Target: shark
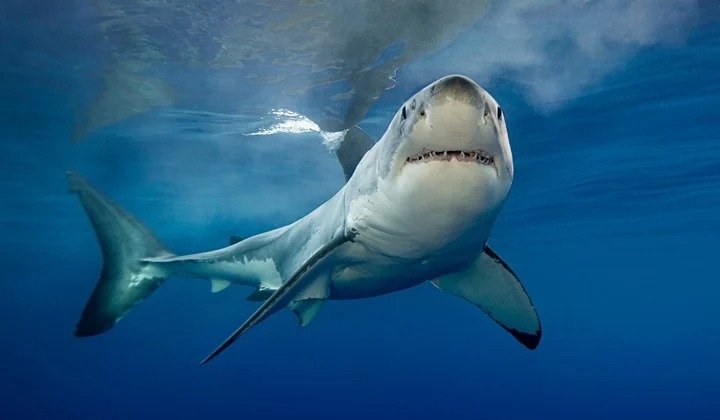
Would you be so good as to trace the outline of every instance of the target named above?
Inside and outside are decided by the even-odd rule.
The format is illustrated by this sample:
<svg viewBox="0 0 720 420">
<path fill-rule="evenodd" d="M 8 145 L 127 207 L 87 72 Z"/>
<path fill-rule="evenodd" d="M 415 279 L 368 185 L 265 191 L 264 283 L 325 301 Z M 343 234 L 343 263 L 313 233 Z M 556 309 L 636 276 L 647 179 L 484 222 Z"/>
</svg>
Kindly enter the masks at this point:
<svg viewBox="0 0 720 420">
<path fill-rule="evenodd" d="M 429 283 L 441 291 L 463 299 L 478 307 L 528 349 L 536 349 L 541 340 L 541 323 L 534 305 L 515 272 L 488 244 L 489 236 L 509 193 L 515 173 L 504 112 L 493 97 L 471 78 L 461 75 L 449 75 L 432 82 L 405 101 L 396 112 L 383 136 L 376 143 L 357 126 L 350 130 L 336 152 L 347 181 L 337 193 L 307 215 L 290 224 L 246 238 L 232 237 L 229 245 L 219 249 L 187 255 L 174 255 L 141 221 L 108 198 L 76 173 L 68 172 L 70 191 L 78 196 L 95 231 L 104 261 L 100 277 L 83 311 L 74 334 L 79 337 L 91 336 L 106 332 L 173 275 L 210 280 L 213 293 L 235 284 L 253 288 L 247 299 L 263 303 L 225 340 L 200 363 L 204 364 L 216 357 L 246 332 L 285 307 L 296 313 L 301 327 L 310 324 L 328 300 L 362 299 L 383 295 Z"/>
</svg>

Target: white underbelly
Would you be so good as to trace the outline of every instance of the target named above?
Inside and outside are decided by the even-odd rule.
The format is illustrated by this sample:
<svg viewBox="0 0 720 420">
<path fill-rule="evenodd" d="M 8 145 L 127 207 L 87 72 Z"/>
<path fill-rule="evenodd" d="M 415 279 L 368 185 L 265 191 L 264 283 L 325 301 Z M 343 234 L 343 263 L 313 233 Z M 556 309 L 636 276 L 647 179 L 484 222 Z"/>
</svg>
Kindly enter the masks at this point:
<svg viewBox="0 0 720 420">
<path fill-rule="evenodd" d="M 357 197 L 350 202 L 346 222 L 348 226 L 353 227 L 359 238 L 371 252 L 395 257 L 421 259 L 436 253 L 446 252 L 457 243 L 472 241 L 485 243 L 508 189 L 493 178 L 494 170 L 474 164 L 462 165 L 451 165 L 432 162 L 420 165 L 422 170 L 412 167 L 404 169 L 405 175 L 393 183 L 379 183 L 377 190 L 370 194 Z M 439 170 L 431 170 L 435 166 L 439 166 Z"/>
<path fill-rule="evenodd" d="M 449 272 L 463 268 L 477 257 L 484 247 L 493 224 L 508 190 L 509 183 L 498 182 L 494 168 L 477 164 L 430 162 L 417 165 L 408 165 L 402 169 L 402 175 L 386 180 L 380 179 L 374 191 L 349 199 L 346 214 L 346 228 L 355 235 L 352 242 L 343 246 L 338 254 L 340 262 L 332 276 L 331 296 L 341 299 L 375 296 L 411 287 Z"/>
<path fill-rule="evenodd" d="M 463 252 L 447 253 L 441 253 L 424 258 L 416 259 L 398 258 L 374 253 L 362 244 L 352 242 L 342 246 L 336 255 L 337 260 L 330 277 L 330 299 L 356 299 L 382 295 L 413 287 L 449 272 L 459 269 L 472 261 L 472 255 L 476 256 L 478 252 L 467 249 Z"/>
</svg>

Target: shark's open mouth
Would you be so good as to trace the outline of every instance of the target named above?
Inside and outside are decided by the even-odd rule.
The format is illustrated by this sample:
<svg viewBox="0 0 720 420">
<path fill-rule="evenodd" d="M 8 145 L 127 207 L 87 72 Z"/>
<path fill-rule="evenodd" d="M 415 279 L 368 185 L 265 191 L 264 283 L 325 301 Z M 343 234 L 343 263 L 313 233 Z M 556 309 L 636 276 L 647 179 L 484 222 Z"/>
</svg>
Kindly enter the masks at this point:
<svg viewBox="0 0 720 420">
<path fill-rule="evenodd" d="M 425 151 L 411 156 L 407 158 L 406 163 L 419 163 L 433 161 L 450 161 L 454 159 L 461 162 L 475 162 L 490 166 L 494 161 L 493 156 L 486 152 L 481 150 L 472 150 L 468 151 L 458 150 L 448 150 L 446 151 Z"/>
</svg>

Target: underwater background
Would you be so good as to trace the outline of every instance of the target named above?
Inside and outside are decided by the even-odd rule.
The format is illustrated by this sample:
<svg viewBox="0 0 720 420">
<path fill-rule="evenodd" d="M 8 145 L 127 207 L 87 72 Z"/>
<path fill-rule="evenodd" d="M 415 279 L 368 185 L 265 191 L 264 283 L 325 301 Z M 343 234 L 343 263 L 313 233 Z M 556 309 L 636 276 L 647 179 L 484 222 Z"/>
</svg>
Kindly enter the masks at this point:
<svg viewBox="0 0 720 420">
<path fill-rule="evenodd" d="M 0 262 L 0 419 L 157 418 L 397 418 L 518 419 L 633 418 L 720 419 L 720 275 L 720 3 L 714 0 L 487 2 L 392 1 L 382 2 L 198 1 L 3 1 L 0 5 Z M 244 299 L 252 291 L 237 285 L 214 295 L 207 281 L 174 277 L 107 333 L 90 338 L 75 338 L 72 333 L 103 264 L 94 233 L 76 197 L 67 193 L 65 170 L 76 171 L 146 223 L 177 254 L 224 247 L 231 235 L 248 236 L 295 221 L 333 195 L 345 182 L 332 149 L 336 132 L 356 122 L 378 140 L 402 101 L 438 77 L 452 73 L 468 75 L 489 91 L 504 109 L 515 161 L 515 181 L 488 243 L 514 268 L 532 297 L 544 327 L 539 349 L 528 351 L 475 307 L 425 285 L 373 299 L 329 302 L 311 325 L 301 329 L 289 310 L 272 317 L 207 366 L 196 365 L 258 306 Z"/>
</svg>

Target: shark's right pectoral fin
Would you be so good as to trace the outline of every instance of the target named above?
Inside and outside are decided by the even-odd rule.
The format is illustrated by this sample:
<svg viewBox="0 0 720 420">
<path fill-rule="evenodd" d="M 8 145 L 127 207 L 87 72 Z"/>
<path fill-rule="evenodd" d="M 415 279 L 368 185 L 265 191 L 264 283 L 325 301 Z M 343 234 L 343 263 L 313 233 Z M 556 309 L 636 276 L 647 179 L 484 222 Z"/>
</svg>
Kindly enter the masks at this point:
<svg viewBox="0 0 720 420">
<path fill-rule="evenodd" d="M 531 300 L 518 278 L 504 261 L 487 246 L 484 251 L 467 269 L 440 277 L 432 282 L 436 286 L 443 291 L 460 297 L 472 303 L 481 309 L 529 349 L 534 349 L 538 346 L 541 336 L 541 326 L 539 318 Z"/>
<path fill-rule="evenodd" d="M 200 365 L 205 364 L 223 351 L 247 331 L 274 313 L 287 306 L 295 312 L 299 319 L 301 326 L 307 325 L 315 316 L 322 306 L 327 290 L 313 290 L 312 276 L 305 275 L 332 251 L 349 240 L 342 232 L 335 237 L 315 252 L 295 270 L 293 274 L 276 290 L 271 293 L 257 310 L 219 346 L 202 361 Z"/>
</svg>

